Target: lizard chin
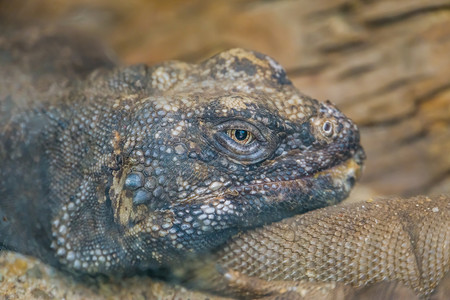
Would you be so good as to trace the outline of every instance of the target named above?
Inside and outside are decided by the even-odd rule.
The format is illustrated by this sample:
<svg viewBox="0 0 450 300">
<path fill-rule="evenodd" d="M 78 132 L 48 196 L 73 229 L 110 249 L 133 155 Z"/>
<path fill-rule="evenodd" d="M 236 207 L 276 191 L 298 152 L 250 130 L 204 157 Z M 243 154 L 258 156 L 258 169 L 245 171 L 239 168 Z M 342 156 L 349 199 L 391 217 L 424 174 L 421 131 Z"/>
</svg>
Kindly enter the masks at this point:
<svg viewBox="0 0 450 300">
<path fill-rule="evenodd" d="M 311 176 L 315 179 L 324 178 L 328 178 L 334 188 L 340 188 L 344 195 L 344 198 L 346 198 L 355 184 L 360 178 L 362 174 L 364 166 L 363 164 L 366 157 L 364 151 L 361 146 L 355 152 L 353 156 L 339 164 L 327 169 L 317 172 Z"/>
<path fill-rule="evenodd" d="M 325 176 L 329 176 L 333 181 L 335 186 L 341 184 L 344 189 L 348 194 L 355 184 L 357 180 L 361 177 L 363 169 L 363 165 L 358 158 L 352 157 L 344 162 L 331 168 L 317 173 L 313 177 Z"/>
</svg>

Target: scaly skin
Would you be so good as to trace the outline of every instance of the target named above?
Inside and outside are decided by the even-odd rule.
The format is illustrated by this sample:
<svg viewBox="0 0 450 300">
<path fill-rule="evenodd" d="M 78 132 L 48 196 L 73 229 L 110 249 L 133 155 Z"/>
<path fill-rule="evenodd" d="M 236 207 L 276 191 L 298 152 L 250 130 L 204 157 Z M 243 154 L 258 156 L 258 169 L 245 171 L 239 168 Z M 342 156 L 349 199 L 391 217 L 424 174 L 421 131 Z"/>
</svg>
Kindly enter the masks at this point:
<svg viewBox="0 0 450 300">
<path fill-rule="evenodd" d="M 265 55 L 240 49 L 224 52 L 197 65 L 169 62 L 151 67 L 144 66 L 118 67 L 91 41 L 64 33 L 25 31 L 4 34 L 0 41 L 0 161 L 0 236 L 3 247 L 39 257 L 46 262 L 78 273 L 101 274 L 132 273 L 142 270 L 174 267 L 188 256 L 196 257 L 220 246 L 237 233 L 314 209 L 337 203 L 346 198 L 359 173 L 364 158 L 357 127 L 330 103 L 321 103 L 302 94 L 288 80 L 282 67 Z"/>
<path fill-rule="evenodd" d="M 308 295 L 311 299 L 321 296 L 327 299 L 333 299 L 340 293 L 349 296 L 355 296 L 353 290 L 341 284 L 350 285 L 357 289 L 386 281 L 395 281 L 412 290 L 411 294 L 427 298 L 450 270 L 450 196 L 440 196 L 432 198 L 420 196 L 409 199 L 387 199 L 374 201 L 332 206 L 280 221 L 236 236 L 207 260 L 203 258 L 201 264 L 195 272 L 198 278 L 195 286 L 221 293 L 241 296 L 282 296 L 286 298 L 298 299 L 302 295 Z M 379 295 L 373 299 L 387 299 L 389 294 L 397 291 L 388 287 L 384 298 L 380 293 L 387 288 L 382 286 L 356 294 L 356 299 L 368 292 Z"/>
</svg>

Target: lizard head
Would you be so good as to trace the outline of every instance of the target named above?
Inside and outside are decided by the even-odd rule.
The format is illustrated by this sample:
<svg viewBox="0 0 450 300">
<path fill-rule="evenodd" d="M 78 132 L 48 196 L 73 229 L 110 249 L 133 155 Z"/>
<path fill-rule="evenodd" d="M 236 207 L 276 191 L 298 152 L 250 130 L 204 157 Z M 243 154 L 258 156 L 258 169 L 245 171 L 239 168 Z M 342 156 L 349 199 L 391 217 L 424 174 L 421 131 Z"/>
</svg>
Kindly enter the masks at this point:
<svg viewBox="0 0 450 300">
<path fill-rule="evenodd" d="M 126 140 L 124 150 L 128 164 L 117 189 L 122 194 L 111 197 L 117 199 L 127 198 L 133 209 L 142 209 L 138 217 L 133 217 L 137 232 L 147 232 L 155 238 L 167 235 L 169 244 L 178 249 L 196 251 L 208 243 L 215 244 L 233 232 L 271 222 L 313 209 L 337 203 L 347 197 L 360 172 L 364 156 L 356 125 L 329 102 L 322 103 L 300 93 L 287 78 L 284 69 L 268 56 L 240 49 L 235 49 L 220 54 L 198 65 L 173 62 L 153 67 L 147 86 L 151 87 L 152 95 L 133 102 L 130 122 L 124 135 Z M 194 238 L 210 234 L 213 240 Z M 129 224 L 128 211 L 123 223 Z"/>
<path fill-rule="evenodd" d="M 198 254 L 215 248 L 240 231 L 280 220 L 290 216 L 339 202 L 347 197 L 361 170 L 364 157 L 356 125 L 329 102 L 322 103 L 299 92 L 288 79 L 282 67 L 268 56 L 240 49 L 234 49 L 215 56 L 199 64 L 168 62 L 153 67 L 137 66 L 118 70 L 106 80 L 102 79 L 92 85 L 94 92 L 100 91 L 103 99 L 91 102 L 96 119 L 88 126 L 89 132 L 104 128 L 94 144 L 100 145 L 97 150 L 89 150 L 95 157 L 86 161 L 83 173 L 89 176 L 78 195 L 98 200 L 73 200 L 87 207 L 99 206 L 103 214 L 112 211 L 111 223 L 118 225 L 116 242 L 112 242 L 128 249 L 122 257 L 129 257 L 123 268 L 146 268 L 171 264 L 191 253 Z M 90 257 L 75 265 L 97 273 L 102 268 L 93 266 L 90 262 L 95 260 L 97 265 L 100 258 Z M 108 239 L 103 235 L 97 234 L 88 240 Z M 55 231 L 60 232 L 63 221 L 59 221 Z M 92 119 L 92 113 L 84 118 L 77 116 L 81 120 Z M 97 167 L 90 166 L 89 161 L 94 161 Z M 103 140 L 110 140 L 109 146 L 104 144 Z M 98 223 L 98 217 L 88 222 Z M 79 222 L 79 228 L 88 221 Z M 113 92 L 105 96 L 107 89 Z M 88 210 L 77 206 L 77 210 Z"/>
</svg>

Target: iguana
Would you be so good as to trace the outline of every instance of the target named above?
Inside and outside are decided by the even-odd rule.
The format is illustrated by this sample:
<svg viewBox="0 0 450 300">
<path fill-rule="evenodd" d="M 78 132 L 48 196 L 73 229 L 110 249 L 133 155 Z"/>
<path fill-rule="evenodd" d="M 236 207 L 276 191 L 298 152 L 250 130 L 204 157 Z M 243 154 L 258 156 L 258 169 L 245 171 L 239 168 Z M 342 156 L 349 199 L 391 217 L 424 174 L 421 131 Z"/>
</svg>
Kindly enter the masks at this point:
<svg viewBox="0 0 450 300">
<path fill-rule="evenodd" d="M 303 281 L 342 282 L 361 287 L 383 280 L 399 281 L 421 296 L 428 296 L 448 269 L 448 196 L 434 200 L 419 198 L 407 203 L 396 201 L 332 207 L 302 215 L 308 211 L 338 203 L 346 198 L 359 175 L 365 158 L 356 125 L 329 102 L 322 103 L 299 92 L 288 79 L 282 67 L 267 55 L 241 49 L 228 50 L 198 64 L 189 64 L 173 61 L 150 67 L 143 65 L 124 67 L 117 64 L 97 42 L 83 36 L 63 31 L 33 29 L 22 31 L 3 31 L 0 40 L 0 152 L 0 240 L 2 247 L 38 257 L 45 262 L 77 274 L 125 275 L 147 270 L 168 269 L 183 275 L 191 269 L 196 287 L 241 296 L 285 295 L 282 287 L 294 288 Z M 427 269 L 420 259 L 426 253 L 441 253 Z M 357 245 L 345 246 L 361 238 L 379 243 Z M 384 263 L 386 274 L 379 270 L 381 265 L 368 263 L 367 256 Z M 391 243 L 393 232 L 408 245 Z M 431 240 L 421 238 L 421 230 L 428 227 Z M 282 239 L 283 248 L 270 248 L 274 241 Z M 335 245 L 349 252 L 350 257 L 332 249 Z M 380 253 L 381 244 L 392 252 Z M 262 246 L 247 251 L 250 245 Z M 427 206 L 423 210 L 414 201 Z M 355 264 L 362 267 L 354 271 Z"/>
<path fill-rule="evenodd" d="M 0 42 L 0 160 L 0 234 L 3 247 L 37 257 L 48 263 L 77 273 L 96 274 L 131 274 L 144 270 L 170 269 L 188 257 L 201 255 L 221 246 L 235 234 L 311 210 L 337 203 L 346 198 L 360 173 L 364 158 L 357 126 L 329 102 L 322 103 L 299 92 L 288 79 L 282 67 L 270 57 L 253 51 L 234 49 L 219 54 L 199 64 L 168 62 L 150 67 L 143 65 L 125 67 L 117 66 L 96 43 L 82 36 L 53 30 L 30 29 L 3 33 Z"/>
</svg>

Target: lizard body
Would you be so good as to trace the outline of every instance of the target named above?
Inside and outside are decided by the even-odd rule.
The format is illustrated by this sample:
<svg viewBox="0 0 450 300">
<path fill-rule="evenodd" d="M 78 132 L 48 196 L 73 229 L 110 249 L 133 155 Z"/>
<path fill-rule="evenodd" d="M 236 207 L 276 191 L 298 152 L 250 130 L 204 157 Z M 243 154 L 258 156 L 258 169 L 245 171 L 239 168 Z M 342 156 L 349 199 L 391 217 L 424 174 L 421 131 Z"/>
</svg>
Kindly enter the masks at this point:
<svg viewBox="0 0 450 300">
<path fill-rule="evenodd" d="M 2 247 L 35 256 L 50 264 L 78 273 L 99 274 L 132 273 L 142 270 L 174 267 L 187 257 L 202 255 L 222 245 L 234 234 L 317 208 L 340 202 L 346 197 L 358 176 L 364 159 L 357 126 L 330 103 L 321 103 L 300 93 L 287 78 L 282 67 L 269 57 L 255 52 L 238 49 L 229 50 L 199 64 L 168 62 L 151 67 L 140 65 L 120 68 L 96 44 L 81 37 L 50 31 L 5 32 L 0 39 L 0 161 L 0 242 Z"/>
<path fill-rule="evenodd" d="M 203 266 L 194 271 L 200 279 L 196 284 L 206 289 L 218 291 L 222 294 L 231 294 L 243 296 L 281 296 L 285 294 L 286 300 L 291 295 L 292 299 L 300 298 L 301 293 L 293 292 L 311 289 L 326 289 L 334 291 L 339 290 L 350 298 L 354 295 L 352 290 L 339 285 L 343 283 L 357 289 L 383 282 L 398 282 L 411 290 L 413 294 L 427 298 L 450 270 L 450 197 L 442 195 L 431 198 L 421 196 L 408 199 L 384 199 L 373 201 L 331 206 L 283 220 L 233 237 L 224 247 L 219 249 L 209 260 L 202 259 Z M 370 291 L 375 294 L 382 292 L 383 288 Z M 446 299 L 449 295 L 442 294 L 440 299 Z"/>
</svg>

